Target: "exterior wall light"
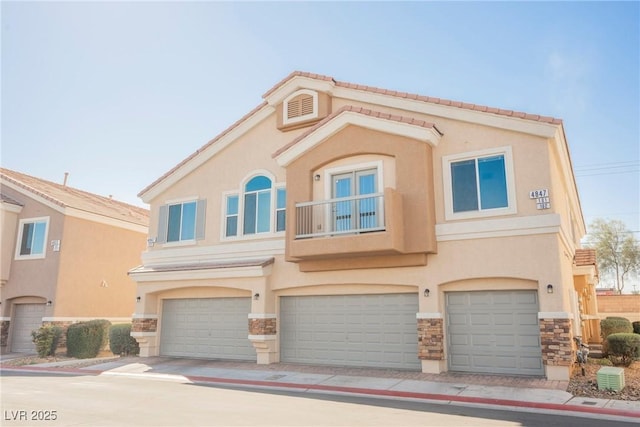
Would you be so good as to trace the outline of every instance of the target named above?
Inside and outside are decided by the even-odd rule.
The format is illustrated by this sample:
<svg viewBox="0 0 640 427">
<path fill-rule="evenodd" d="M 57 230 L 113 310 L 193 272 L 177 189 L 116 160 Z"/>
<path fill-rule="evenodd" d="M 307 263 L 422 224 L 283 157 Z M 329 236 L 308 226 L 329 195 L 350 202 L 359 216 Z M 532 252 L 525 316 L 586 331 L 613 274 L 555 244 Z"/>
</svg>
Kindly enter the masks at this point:
<svg viewBox="0 0 640 427">
<path fill-rule="evenodd" d="M 552 292 L 553 294 L 553 286 L 552 284 L 548 284 L 547 287 L 547 293 L 551 294 Z"/>
<path fill-rule="evenodd" d="M 48 301 L 47 301 L 46 305 L 48 306 L 52 306 L 52 301 L 50 300 Z"/>
<path fill-rule="evenodd" d="M 424 294 L 423 292 L 424 297 L 429 297 L 430 293 L 430 291 L 428 288 L 424 290 Z"/>
<path fill-rule="evenodd" d="M 314 176 L 314 180 L 316 181 L 320 181 L 321 176 L 319 175 L 321 174 L 315 174 Z"/>
<path fill-rule="evenodd" d="M 259 293 L 255 293 L 253 297 L 254 300 L 259 300 L 260 296 L 260 294 Z"/>
<path fill-rule="evenodd" d="M 141 301 L 141 297 L 139 296 L 136 297 L 136 302 L 140 302 Z"/>
</svg>

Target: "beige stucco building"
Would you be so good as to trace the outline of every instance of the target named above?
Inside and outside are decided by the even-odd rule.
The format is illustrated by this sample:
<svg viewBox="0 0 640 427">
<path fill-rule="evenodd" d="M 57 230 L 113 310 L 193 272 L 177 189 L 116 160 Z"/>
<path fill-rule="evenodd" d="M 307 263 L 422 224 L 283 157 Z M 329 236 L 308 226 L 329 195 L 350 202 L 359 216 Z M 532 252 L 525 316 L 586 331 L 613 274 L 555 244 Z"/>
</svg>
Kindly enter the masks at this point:
<svg viewBox="0 0 640 427">
<path fill-rule="evenodd" d="M 575 279 L 593 288 L 594 269 L 573 262 L 585 229 L 562 120 L 341 82 L 326 76 L 295 71 L 265 93 L 261 104 L 142 191 L 139 196 L 151 206 L 149 246 L 142 256 L 142 265 L 130 272 L 141 298 L 135 309 L 133 334 L 141 345 L 141 356 L 159 355 L 250 360 L 265 364 L 277 362 L 412 369 L 435 373 L 450 371 L 542 376 L 552 379 L 568 379 L 574 355 L 573 336 L 583 334 Z"/>
<path fill-rule="evenodd" d="M 127 274 L 128 270 L 139 264 L 141 251 L 145 249 L 148 230 L 148 210 L 76 189 L 63 184 L 55 183 L 3 168 L 0 172 L 2 198 L 0 202 L 1 240 L 0 290 L 1 306 L 1 352 L 35 352 L 35 347 L 31 340 L 31 331 L 47 323 L 65 326 L 75 322 L 99 318 L 117 322 L 130 322 L 135 307 L 136 285 Z"/>
</svg>

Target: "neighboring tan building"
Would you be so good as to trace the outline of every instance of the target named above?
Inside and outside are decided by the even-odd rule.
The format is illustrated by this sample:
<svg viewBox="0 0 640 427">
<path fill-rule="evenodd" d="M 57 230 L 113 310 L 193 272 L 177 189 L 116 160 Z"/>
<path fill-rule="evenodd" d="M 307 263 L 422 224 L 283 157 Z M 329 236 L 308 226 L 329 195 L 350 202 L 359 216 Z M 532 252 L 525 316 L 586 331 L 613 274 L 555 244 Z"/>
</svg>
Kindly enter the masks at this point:
<svg viewBox="0 0 640 427">
<path fill-rule="evenodd" d="M 341 82 L 325 76 L 295 71 L 267 92 L 261 104 L 139 193 L 151 209 L 149 248 L 142 255 L 143 264 L 130 272 L 141 298 L 136 307 L 132 334 L 139 341 L 142 356 L 158 355 L 248 360 L 263 364 L 278 362 L 405 369 L 436 373 L 447 371 L 542 376 L 552 379 L 568 379 L 574 358 L 574 337 L 582 331 L 574 280 L 593 273 L 573 261 L 585 228 L 562 122 L 557 119 Z"/>
<path fill-rule="evenodd" d="M 49 323 L 65 326 L 75 322 L 99 318 L 117 322 L 129 322 L 135 307 L 135 284 L 126 273 L 140 262 L 140 252 L 145 249 L 148 230 L 148 210 L 75 189 L 64 184 L 54 183 L 6 169 L 0 168 L 1 263 L 0 268 L 1 330 L 1 352 L 35 352 L 35 346 L 31 340 L 31 331 Z"/>
</svg>

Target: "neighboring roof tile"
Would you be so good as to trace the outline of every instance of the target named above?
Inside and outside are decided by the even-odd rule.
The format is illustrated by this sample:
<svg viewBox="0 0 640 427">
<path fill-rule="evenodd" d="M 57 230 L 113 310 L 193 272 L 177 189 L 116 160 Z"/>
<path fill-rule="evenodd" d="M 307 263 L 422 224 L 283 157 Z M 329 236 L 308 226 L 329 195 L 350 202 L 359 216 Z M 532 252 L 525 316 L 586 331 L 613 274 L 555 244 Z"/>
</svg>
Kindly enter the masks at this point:
<svg viewBox="0 0 640 427">
<path fill-rule="evenodd" d="M 23 204 L 10 197 L 9 196 L 2 193 L 0 193 L 0 201 L 7 203 L 12 204 L 19 206 L 24 206 Z"/>
<path fill-rule="evenodd" d="M 275 152 L 272 157 L 276 157 L 295 145 L 319 128 L 339 115 L 344 112 L 352 112 L 369 116 L 413 125 L 436 130 L 441 136 L 442 134 L 433 123 L 422 120 L 418 120 L 411 117 L 406 117 L 398 115 L 380 112 L 365 108 L 348 105 L 342 107 L 325 118 L 313 126 L 293 140 Z"/>
<path fill-rule="evenodd" d="M 148 226 L 149 220 L 149 210 L 115 200 L 111 198 L 97 195 L 88 192 L 7 169 L 0 167 L 0 176 L 5 180 L 33 194 L 41 197 L 61 207 L 69 207 L 116 219 L 141 225 Z"/>
<path fill-rule="evenodd" d="M 439 98 L 430 97 L 406 92 L 402 92 L 346 82 L 337 81 L 333 77 L 298 71 L 294 71 L 264 94 L 263 98 L 267 97 L 290 79 L 297 76 L 326 81 L 333 81 L 336 86 L 379 94 L 420 101 L 471 110 L 490 113 L 553 124 L 562 124 L 562 120 L 557 118 L 532 114 L 510 110 L 506 110 L 468 103 Z"/>
<path fill-rule="evenodd" d="M 596 249 L 576 249 L 574 260 L 576 266 L 584 266 L 597 265 L 596 253 Z"/>
</svg>

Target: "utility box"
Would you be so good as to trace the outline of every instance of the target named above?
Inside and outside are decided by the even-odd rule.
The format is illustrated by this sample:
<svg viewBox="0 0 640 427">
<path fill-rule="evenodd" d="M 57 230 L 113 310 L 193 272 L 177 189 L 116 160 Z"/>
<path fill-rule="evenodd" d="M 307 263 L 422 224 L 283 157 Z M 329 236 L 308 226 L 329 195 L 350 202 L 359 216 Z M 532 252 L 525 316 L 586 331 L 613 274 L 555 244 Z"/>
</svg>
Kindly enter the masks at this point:
<svg viewBox="0 0 640 427">
<path fill-rule="evenodd" d="M 610 389 L 616 391 L 621 391 L 625 387 L 624 370 L 623 368 L 611 367 L 603 367 L 598 370 L 597 375 L 597 383 L 599 389 Z"/>
</svg>

